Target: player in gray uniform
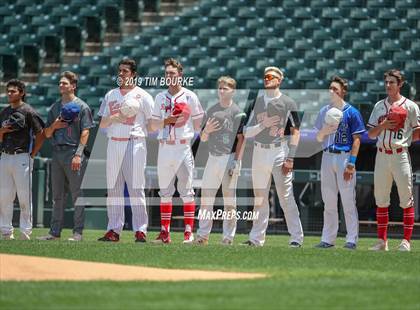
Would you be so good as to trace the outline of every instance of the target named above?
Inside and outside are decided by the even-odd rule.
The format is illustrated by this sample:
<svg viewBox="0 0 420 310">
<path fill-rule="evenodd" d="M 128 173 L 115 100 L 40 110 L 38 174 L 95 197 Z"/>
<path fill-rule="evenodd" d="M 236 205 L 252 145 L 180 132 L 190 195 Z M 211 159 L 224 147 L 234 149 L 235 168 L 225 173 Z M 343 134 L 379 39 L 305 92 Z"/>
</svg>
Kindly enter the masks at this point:
<svg viewBox="0 0 420 310">
<path fill-rule="evenodd" d="M 63 226 L 65 205 L 67 194 L 64 189 L 68 188 L 72 196 L 72 200 L 74 207 L 74 223 L 73 236 L 68 239 L 71 241 L 81 241 L 84 224 L 84 206 L 75 204 L 76 200 L 81 194 L 81 184 L 84 172 L 88 161 L 83 153 L 88 141 L 89 133 L 90 128 L 94 127 L 91 110 L 87 104 L 75 95 L 78 79 L 76 74 L 69 71 L 64 71 L 61 76 L 59 86 L 61 97 L 58 101 L 53 104 L 48 114 L 47 125 L 49 127 L 45 129 L 45 136 L 50 139 L 53 147 L 51 169 L 51 173 L 53 204 L 51 223 L 49 234 L 38 238 L 40 240 L 52 240 L 60 238 Z M 78 116 L 72 120 L 65 120 L 61 114 L 65 105 L 71 105 L 79 108 Z"/>
<path fill-rule="evenodd" d="M 0 163 L 0 228 L 3 240 L 9 240 L 14 239 L 12 222 L 13 212 L 13 203 L 17 194 L 20 207 L 20 228 L 21 234 L 20 239 L 29 241 L 32 230 L 32 190 L 31 177 L 33 165 L 33 158 L 40 148 L 44 140 L 43 133 L 44 122 L 32 107 L 24 102 L 25 98 L 25 84 L 19 80 L 10 80 L 6 85 L 8 100 L 10 105 L 0 112 L 0 148 L 1 152 Z"/>
<path fill-rule="evenodd" d="M 212 221 L 211 216 L 216 194 L 221 184 L 222 186 L 226 217 L 223 221 L 223 233 L 222 244 L 227 245 L 231 245 L 236 231 L 236 188 L 241 166 L 241 161 L 243 150 L 242 148 L 244 139 L 242 131 L 246 114 L 232 101 L 236 87 L 236 82 L 232 77 L 223 76 L 218 79 L 219 103 L 211 107 L 208 111 L 204 121 L 205 126 L 201 134 L 201 141 L 206 142 L 207 140 L 210 154 L 203 175 L 203 180 L 201 192 L 201 205 L 199 213 L 199 227 L 197 234 L 196 244 L 207 244 L 212 225 Z"/>
<path fill-rule="evenodd" d="M 283 73 L 278 67 L 266 67 L 264 73 L 264 80 L 265 94 L 257 98 L 248 125 L 244 130 L 245 139 L 254 137 L 254 146 L 252 164 L 252 176 L 254 192 L 254 211 L 257 217 L 253 222 L 253 226 L 248 239 L 244 244 L 252 246 L 263 246 L 269 217 L 269 207 L 268 198 L 271 185 L 271 174 L 274 179 L 281 206 L 284 213 L 290 237 L 289 247 L 300 247 L 303 242 L 303 232 L 299 216 L 299 211 L 293 195 L 293 161 L 300 136 L 299 131 L 300 120 L 298 116 L 296 103 L 292 99 L 281 93 L 279 88 L 284 77 Z M 287 138 L 290 134 L 289 144 Z"/>
</svg>

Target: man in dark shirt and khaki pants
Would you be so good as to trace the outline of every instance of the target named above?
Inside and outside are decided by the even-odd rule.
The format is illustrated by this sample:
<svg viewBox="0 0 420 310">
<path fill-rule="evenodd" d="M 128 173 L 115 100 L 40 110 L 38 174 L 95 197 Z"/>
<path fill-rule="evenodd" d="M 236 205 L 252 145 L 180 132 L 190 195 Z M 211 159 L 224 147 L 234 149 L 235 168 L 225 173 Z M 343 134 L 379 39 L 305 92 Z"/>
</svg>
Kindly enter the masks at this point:
<svg viewBox="0 0 420 310">
<path fill-rule="evenodd" d="M 53 207 L 50 230 L 49 234 L 38 238 L 40 240 L 54 240 L 60 238 L 64 222 L 64 213 L 67 194 L 65 191 L 66 182 L 71 193 L 74 207 L 74 221 L 73 236 L 68 239 L 70 241 L 81 241 L 84 224 L 84 206 L 76 202 L 77 198 L 81 195 L 81 185 L 87 161 L 84 155 L 84 150 L 88 141 L 89 133 L 90 128 L 94 127 L 91 110 L 87 104 L 75 95 L 75 91 L 77 86 L 77 75 L 69 70 L 62 73 L 59 85 L 61 96 L 60 100 L 52 105 L 48 115 L 47 126 L 45 130 L 45 136 L 50 139 L 53 146 L 53 151 L 51 167 L 52 188 L 53 200 Z M 65 120 L 63 115 L 60 115 L 66 105 L 71 105 L 79 109 L 78 115 L 72 120 Z"/>
<path fill-rule="evenodd" d="M 29 240 L 32 232 L 32 191 L 31 176 L 33 165 L 33 158 L 40 148 L 44 139 L 43 134 L 44 123 L 40 117 L 33 108 L 24 102 L 25 98 L 25 84 L 19 80 L 10 80 L 6 85 L 8 100 L 10 105 L 0 112 L 0 143 L 1 147 L 0 168 L 0 228 L 3 240 L 9 240 L 14 239 L 12 222 L 13 212 L 13 203 L 17 194 L 20 207 L 20 222 L 21 240 Z"/>
</svg>

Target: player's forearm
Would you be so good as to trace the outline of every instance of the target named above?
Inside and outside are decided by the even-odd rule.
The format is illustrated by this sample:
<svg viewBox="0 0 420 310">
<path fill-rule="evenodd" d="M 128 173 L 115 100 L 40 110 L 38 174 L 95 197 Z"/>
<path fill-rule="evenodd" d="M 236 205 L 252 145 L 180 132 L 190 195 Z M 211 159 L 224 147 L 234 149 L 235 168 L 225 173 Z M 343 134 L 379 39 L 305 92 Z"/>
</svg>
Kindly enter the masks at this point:
<svg viewBox="0 0 420 310">
<path fill-rule="evenodd" d="M 164 128 L 165 124 L 165 121 L 160 119 L 153 119 L 150 121 L 150 125 L 151 131 L 156 131 L 161 129 Z"/>
<path fill-rule="evenodd" d="M 207 142 L 209 138 L 209 134 L 205 131 L 205 129 L 201 131 L 200 136 L 200 140 L 203 142 Z"/>
<path fill-rule="evenodd" d="M 375 139 L 379 136 L 383 129 L 381 125 L 379 125 L 373 128 L 370 128 L 368 131 L 368 137 L 371 139 Z"/>
<path fill-rule="evenodd" d="M 297 146 L 299 143 L 300 137 L 300 133 L 299 129 L 291 127 L 291 134 L 290 138 L 289 145 L 292 145 Z"/>
<path fill-rule="evenodd" d="M 35 138 L 34 145 L 33 149 L 31 153 L 31 157 L 35 157 L 37 153 L 38 153 L 42 146 L 46 138 L 45 133 L 44 135 L 44 130 L 41 131 L 35 135 Z"/>
<path fill-rule="evenodd" d="M 318 142 L 323 142 L 325 138 L 325 134 L 320 130 L 317 132 L 316 139 Z"/>
<path fill-rule="evenodd" d="M 103 117 L 101 120 L 99 127 L 101 128 L 105 128 L 109 127 L 112 123 L 112 121 L 111 117 Z"/>
<path fill-rule="evenodd" d="M 43 132 L 44 132 L 45 137 L 49 139 L 50 138 L 51 138 L 54 133 L 55 129 L 52 124 L 50 127 L 45 128 Z"/>
<path fill-rule="evenodd" d="M 263 123 L 259 123 L 258 125 L 247 127 L 244 128 L 244 137 L 246 138 L 250 138 L 254 137 L 264 130 L 266 128 L 261 124 Z"/>
<path fill-rule="evenodd" d="M 244 141 L 245 139 L 243 134 L 238 134 L 237 137 L 237 143 L 235 153 L 235 160 L 240 160 L 242 159 L 245 145 Z"/>
<path fill-rule="evenodd" d="M 84 129 L 81 134 L 79 142 L 79 144 L 87 145 L 89 137 L 90 130 L 88 129 Z"/>
<path fill-rule="evenodd" d="M 356 156 L 358 155 L 361 143 L 360 135 L 354 135 L 353 138 L 353 142 L 351 152 L 350 151 L 351 156 Z"/>
</svg>

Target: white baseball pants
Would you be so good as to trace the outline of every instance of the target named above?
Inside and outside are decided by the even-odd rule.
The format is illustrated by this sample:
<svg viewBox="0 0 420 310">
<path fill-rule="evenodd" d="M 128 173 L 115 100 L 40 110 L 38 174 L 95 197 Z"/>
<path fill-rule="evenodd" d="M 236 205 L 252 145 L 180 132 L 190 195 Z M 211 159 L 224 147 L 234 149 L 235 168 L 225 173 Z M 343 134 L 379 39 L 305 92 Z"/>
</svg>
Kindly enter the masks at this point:
<svg viewBox="0 0 420 310">
<path fill-rule="evenodd" d="M 161 203 L 167 203 L 172 202 L 172 198 L 175 191 L 175 177 L 178 178 L 177 188 L 180 196 L 184 203 L 194 202 L 194 192 L 192 183 L 193 179 L 194 160 L 190 145 L 188 144 L 177 144 L 173 145 L 164 143 L 160 143 L 159 147 L 158 162 L 158 179 L 160 191 Z"/>
<path fill-rule="evenodd" d="M 262 246 L 265 242 L 265 238 L 269 217 L 269 192 L 271 185 L 271 175 L 273 175 L 274 180 L 281 207 L 284 213 L 289 234 L 290 234 L 290 242 L 294 242 L 303 243 L 303 231 L 299 215 L 299 211 L 294 197 L 293 188 L 293 174 L 291 171 L 288 175 L 283 175 L 281 168 L 288 150 L 287 143 L 283 142 L 281 146 L 267 149 L 256 145 L 254 147 L 252 163 L 252 176 L 254 192 L 254 212 L 258 213 L 256 218 L 253 222 L 252 229 L 248 237 L 254 244 Z"/>
<path fill-rule="evenodd" d="M 124 183 L 126 183 L 128 190 L 132 212 L 132 221 L 133 231 L 138 231 L 147 232 L 148 220 L 148 216 L 146 208 L 146 202 L 144 190 L 145 182 L 145 177 L 144 173 L 146 164 L 147 153 L 146 146 L 146 142 L 143 137 L 138 139 L 131 139 L 128 141 L 120 141 L 108 140 L 107 157 L 107 180 L 108 194 L 107 201 L 108 225 L 107 230 L 113 230 L 120 235 L 123 228 L 124 222 Z"/>
<path fill-rule="evenodd" d="M 345 181 L 343 176 L 349 157 L 349 153 L 336 154 L 332 153 L 324 152 L 322 157 L 321 170 L 321 192 L 324 205 L 324 221 L 321 241 L 331 244 L 335 244 L 339 226 L 338 205 L 338 193 L 340 193 L 345 218 L 346 230 L 347 228 L 346 242 L 357 243 L 359 226 L 355 195 L 356 173 L 350 181 Z"/>
<path fill-rule="evenodd" d="M 215 197 L 221 184 L 222 188 L 224 203 L 224 211 L 228 214 L 228 218 L 223 220 L 223 238 L 232 241 L 235 235 L 237 223 L 236 216 L 236 190 L 238 178 L 237 174 L 231 177 L 228 173 L 228 163 L 234 160 L 234 154 L 230 154 L 219 156 L 214 156 L 210 154 L 204 171 L 202 180 L 200 213 L 201 212 L 206 215 L 211 213 L 212 215 Z M 208 239 L 212 228 L 213 220 L 207 217 L 199 219 L 199 228 L 197 232 L 197 235 L 203 238 Z"/>
<path fill-rule="evenodd" d="M 32 178 L 33 162 L 28 153 L 24 153 L 11 155 L 3 153 L 2 152 L 0 160 L 0 230 L 3 235 L 9 235 L 13 233 L 12 219 L 13 217 L 13 203 L 17 193 L 20 207 L 20 231 L 28 235 L 32 234 Z"/>
</svg>

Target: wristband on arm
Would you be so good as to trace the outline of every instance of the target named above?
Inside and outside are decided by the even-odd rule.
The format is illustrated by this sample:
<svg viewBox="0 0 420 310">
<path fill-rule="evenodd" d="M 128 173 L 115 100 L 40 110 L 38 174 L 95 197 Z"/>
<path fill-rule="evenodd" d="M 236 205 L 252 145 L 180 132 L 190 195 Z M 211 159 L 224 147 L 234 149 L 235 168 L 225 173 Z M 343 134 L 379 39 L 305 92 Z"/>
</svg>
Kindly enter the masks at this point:
<svg viewBox="0 0 420 310">
<path fill-rule="evenodd" d="M 293 160 L 296 155 L 297 147 L 297 145 L 290 144 L 289 147 L 289 149 L 287 159 L 292 160 Z"/>
<path fill-rule="evenodd" d="M 75 153 L 75 156 L 79 156 L 82 157 L 82 155 L 86 146 L 86 145 L 80 143 L 78 146 L 78 147 Z"/>
<path fill-rule="evenodd" d="M 357 157 L 352 155 L 350 155 L 348 161 L 347 165 L 354 167 L 355 167 L 355 165 Z"/>
</svg>

